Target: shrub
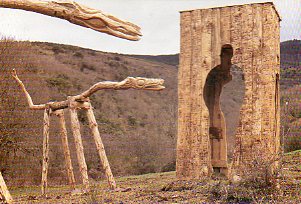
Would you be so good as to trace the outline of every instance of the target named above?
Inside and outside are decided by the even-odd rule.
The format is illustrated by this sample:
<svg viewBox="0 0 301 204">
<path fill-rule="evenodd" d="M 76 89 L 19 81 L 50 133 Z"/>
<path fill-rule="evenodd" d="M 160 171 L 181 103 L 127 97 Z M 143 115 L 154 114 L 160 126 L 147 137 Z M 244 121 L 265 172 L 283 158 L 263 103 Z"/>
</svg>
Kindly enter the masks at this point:
<svg viewBox="0 0 301 204">
<path fill-rule="evenodd" d="M 137 124 L 137 120 L 132 116 L 128 116 L 128 125 L 132 126 L 136 126 Z"/>
<path fill-rule="evenodd" d="M 46 81 L 49 85 L 54 86 L 61 92 L 71 87 L 71 83 L 69 81 L 69 77 L 63 74 L 58 74 L 57 76 L 46 79 Z"/>
<path fill-rule="evenodd" d="M 60 45 L 53 45 L 52 50 L 54 53 L 55 54 L 57 55 L 61 53 L 64 53 L 63 47 L 62 49 Z"/>
<path fill-rule="evenodd" d="M 115 56 L 114 59 L 114 60 L 119 61 L 121 60 L 119 56 Z"/>
<path fill-rule="evenodd" d="M 82 63 L 80 70 L 81 71 L 83 72 L 85 69 L 93 71 L 97 70 L 96 69 L 93 65 L 88 64 L 84 62 L 85 63 Z"/>
<path fill-rule="evenodd" d="M 84 57 L 82 53 L 78 52 L 76 52 L 76 54 L 75 52 L 73 56 L 79 58 L 83 59 L 82 58 Z"/>
</svg>

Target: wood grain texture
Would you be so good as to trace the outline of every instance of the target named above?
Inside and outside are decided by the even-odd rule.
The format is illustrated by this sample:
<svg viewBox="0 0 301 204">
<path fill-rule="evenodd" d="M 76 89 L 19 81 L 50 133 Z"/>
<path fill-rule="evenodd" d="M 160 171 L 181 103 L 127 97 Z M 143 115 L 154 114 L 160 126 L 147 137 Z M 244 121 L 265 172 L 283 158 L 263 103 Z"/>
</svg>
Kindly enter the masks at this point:
<svg viewBox="0 0 301 204">
<path fill-rule="evenodd" d="M 181 51 L 180 56 L 178 100 L 179 107 L 177 153 L 177 178 L 182 179 L 200 179 L 206 168 L 204 176 L 210 176 L 210 167 L 219 168 L 219 172 L 229 167 L 232 173 L 239 175 L 243 166 L 254 158 L 254 152 L 264 144 L 268 154 L 277 154 L 279 147 L 279 82 L 277 85 L 277 74 L 279 74 L 279 26 L 280 18 L 272 3 L 258 3 L 252 4 L 194 10 L 181 12 Z M 245 93 L 244 100 L 240 112 L 239 124 L 236 131 L 235 144 L 232 163 L 227 162 L 227 145 L 226 124 L 220 108 L 219 99 L 221 90 L 224 84 L 232 78 L 229 73 L 223 76 L 222 71 L 228 70 L 233 63 L 242 69 L 244 73 Z M 223 60 L 223 55 L 221 51 L 224 46 L 233 48 L 233 58 Z M 206 87 L 207 81 L 211 78 L 211 86 Z"/>
<path fill-rule="evenodd" d="M 83 184 L 87 192 L 90 189 L 88 176 L 87 165 L 85 160 L 84 151 L 81 134 L 80 131 L 80 124 L 78 118 L 77 109 L 78 109 L 77 105 L 79 103 L 75 101 L 74 98 L 70 97 L 69 99 L 70 103 L 70 109 L 69 107 L 70 112 L 71 124 L 76 149 L 76 153 L 79 166 L 79 168 L 82 179 Z"/>
<path fill-rule="evenodd" d="M 89 126 L 91 130 L 97 149 L 101 163 L 101 165 L 103 168 L 109 184 L 110 188 L 114 190 L 115 188 L 116 190 L 116 183 L 114 178 L 110 167 L 109 162 L 106 155 L 104 146 L 98 129 L 98 125 L 95 118 L 92 105 L 90 103 L 90 107 L 86 110 L 87 116 L 89 122 Z"/>
<path fill-rule="evenodd" d="M 106 14 L 99 10 L 91 8 L 85 6 L 70 0 L 66 0 L 58 1 L 54 0 L 50 1 L 34 0 L 0 0 L 0 7 L 10 8 L 15 9 L 20 9 L 28 11 L 36 12 L 42 14 L 66 20 L 74 24 L 85 27 L 104 33 L 128 40 L 139 40 L 141 35 L 140 28 L 136 25 L 132 23 L 125 21 L 119 19 L 109 14 Z"/>
<path fill-rule="evenodd" d="M 178 78 L 178 99 L 179 103 L 178 108 L 178 130 L 177 151 L 177 178 L 184 178 L 188 176 L 191 171 L 192 162 L 191 157 L 190 145 L 191 143 L 190 128 L 191 123 L 190 118 L 190 86 L 191 80 L 190 76 L 191 70 L 191 60 L 192 52 L 191 48 L 192 42 L 191 20 L 191 16 L 190 12 L 182 13 L 181 20 L 181 42 L 180 63 L 180 67 L 183 67 L 183 69 L 179 69 Z"/>
<path fill-rule="evenodd" d="M 71 159 L 69 146 L 68 141 L 67 131 L 65 122 L 64 111 L 62 110 L 58 110 L 53 113 L 53 114 L 57 116 L 59 118 L 60 128 L 60 132 L 63 150 L 64 154 L 65 162 L 65 166 L 67 174 L 69 184 L 72 190 L 75 189 L 75 180 L 72 163 Z"/>
<path fill-rule="evenodd" d="M 49 162 L 49 135 L 50 117 L 50 110 L 51 109 L 47 108 L 44 110 L 43 129 L 43 154 L 42 173 L 42 181 L 41 185 L 42 195 L 46 195 L 47 194 L 47 190 L 48 180 L 47 181 Z"/>
</svg>

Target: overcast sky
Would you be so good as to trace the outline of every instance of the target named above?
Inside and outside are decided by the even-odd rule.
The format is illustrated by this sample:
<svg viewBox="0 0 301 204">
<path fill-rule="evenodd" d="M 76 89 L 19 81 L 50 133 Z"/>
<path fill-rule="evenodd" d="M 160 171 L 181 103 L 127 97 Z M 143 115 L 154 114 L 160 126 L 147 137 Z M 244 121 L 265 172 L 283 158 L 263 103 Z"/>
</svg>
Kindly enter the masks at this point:
<svg viewBox="0 0 301 204">
<path fill-rule="evenodd" d="M 178 11 L 190 9 L 206 8 L 210 7 L 259 2 L 265 2 L 258 0 L 76 0 L 76 2 L 98 9 L 122 19 L 129 21 L 138 25 L 142 28 L 143 35 L 140 41 L 135 42 L 117 38 L 75 25 L 63 20 L 21 10 L 6 9 L 0 8 L 0 35 L 13 37 L 19 40 L 44 41 L 67 44 L 104 51 L 121 53 L 136 54 L 151 54 L 155 55 L 162 54 L 173 54 L 179 52 L 180 33 L 179 20 L 180 15 Z M 276 6 L 282 17 L 281 30 L 281 41 L 293 39 L 301 39 L 301 0 L 274 0 Z"/>
</svg>

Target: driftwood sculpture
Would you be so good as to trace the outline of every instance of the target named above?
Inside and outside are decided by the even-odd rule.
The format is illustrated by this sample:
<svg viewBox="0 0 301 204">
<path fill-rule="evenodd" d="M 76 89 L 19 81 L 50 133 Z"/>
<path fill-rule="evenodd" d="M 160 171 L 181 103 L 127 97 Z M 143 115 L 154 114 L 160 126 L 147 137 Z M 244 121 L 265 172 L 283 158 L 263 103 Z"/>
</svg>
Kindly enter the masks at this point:
<svg viewBox="0 0 301 204">
<path fill-rule="evenodd" d="M 93 29 L 94 30 L 125 39 L 135 41 L 139 40 L 142 35 L 140 31 L 140 27 L 134 24 L 119 19 L 109 14 L 106 14 L 99 10 L 87 7 L 70 0 L 47 1 L 43 0 L 0 0 L 0 7 L 30 11 L 42 14 L 67 20 L 72 23 L 81 26 Z M 67 148 L 64 150 L 68 175 L 70 184 L 74 185 L 74 177 L 70 158 L 70 153 L 68 147 L 67 135 L 63 113 L 62 111 L 58 111 L 54 112 L 53 110 L 57 110 L 65 108 L 72 104 L 71 101 L 74 100 L 75 106 L 76 108 L 79 98 L 71 98 L 68 100 L 61 103 L 51 103 L 40 105 L 34 105 L 31 100 L 27 97 L 30 108 L 34 109 L 45 110 L 44 119 L 44 140 L 45 150 L 44 154 L 48 156 L 48 142 L 49 118 L 50 114 L 56 115 L 60 118 L 63 146 Z M 0 196 L 3 196 L 6 202 L 13 202 L 8 192 L 2 176 L 0 174 L 1 184 L 0 182 L 1 187 Z M 46 178 L 48 169 L 47 158 L 44 158 L 47 162 L 43 165 L 44 179 Z M 74 127 L 74 132 L 80 132 L 76 129 L 77 126 Z M 27 95 L 29 96 L 25 89 L 24 85 L 22 85 Z M 76 117 L 76 112 L 74 112 L 72 116 Z M 85 162 L 83 161 L 81 166 L 85 166 Z M 92 124 L 93 122 L 93 117 L 90 117 Z M 79 123 L 75 119 L 74 124 Z M 92 114 L 94 112 L 88 112 L 88 114 Z M 82 146 L 80 141 L 78 146 Z M 95 129 L 92 125 L 91 130 Z M 53 109 L 52 106 L 57 107 Z M 85 172 L 85 169 L 81 170 Z M 110 172 L 110 169 L 106 170 Z M 6 189 L 4 193 L 3 189 Z M 80 138 L 80 136 L 76 138 Z"/>
<path fill-rule="evenodd" d="M 49 159 L 49 134 L 50 116 L 55 115 L 60 118 L 61 134 L 65 159 L 66 167 L 69 183 L 73 189 L 75 182 L 68 143 L 67 133 L 66 129 L 63 109 L 69 108 L 71 117 L 71 122 L 73 134 L 75 140 L 76 152 L 83 184 L 88 191 L 89 189 L 89 185 L 87 167 L 85 160 L 82 141 L 80 131 L 80 124 L 78 119 L 77 110 L 82 109 L 86 110 L 90 128 L 97 148 L 101 163 L 105 172 L 110 188 L 115 190 L 116 185 L 105 151 L 100 135 L 95 117 L 93 112 L 93 108 L 88 97 L 90 96 L 99 90 L 108 89 L 123 90 L 132 88 L 134 89 L 158 91 L 166 88 L 163 86 L 164 80 L 162 79 L 153 79 L 137 77 L 129 77 L 120 82 L 114 82 L 106 81 L 97 83 L 81 94 L 74 96 L 69 96 L 66 101 L 54 102 L 50 102 L 46 104 L 35 105 L 21 80 L 19 79 L 15 70 L 13 70 L 12 75 L 16 81 L 17 81 L 25 95 L 30 109 L 35 110 L 44 110 L 43 151 L 42 183 L 42 194 L 45 195 L 47 188 L 47 178 Z"/>
<path fill-rule="evenodd" d="M 132 23 L 121 20 L 111 15 L 103 13 L 102 11 L 87 7 L 70 0 L 51 1 L 33 0 L 0 0 L 0 7 L 10 8 L 15 9 L 20 9 L 40 13 L 46 15 L 63 19 L 68 20 L 69 22 L 101 32 L 121 38 L 135 41 L 139 40 L 141 35 L 140 28 Z"/>
</svg>

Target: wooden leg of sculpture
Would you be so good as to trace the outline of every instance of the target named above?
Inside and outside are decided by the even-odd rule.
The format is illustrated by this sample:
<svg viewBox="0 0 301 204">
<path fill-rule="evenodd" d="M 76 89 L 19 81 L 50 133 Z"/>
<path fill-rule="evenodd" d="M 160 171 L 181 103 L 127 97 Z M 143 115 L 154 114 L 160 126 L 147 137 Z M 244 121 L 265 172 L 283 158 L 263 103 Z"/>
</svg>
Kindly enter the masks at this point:
<svg viewBox="0 0 301 204">
<path fill-rule="evenodd" d="M 3 196 L 3 198 L 5 201 L 6 202 L 9 204 L 10 204 L 14 201 L 13 200 L 8 190 L 4 180 L 0 171 L 0 197 Z"/>
<path fill-rule="evenodd" d="M 69 184 L 72 190 L 76 189 L 75 188 L 75 179 L 72 164 L 69 147 L 68 142 L 67 131 L 65 123 L 64 112 L 63 110 L 58 110 L 54 113 L 58 116 L 60 124 L 60 129 L 61 137 L 63 148 L 65 160 L 65 165 L 67 173 L 68 179 Z"/>
<path fill-rule="evenodd" d="M 47 187 L 47 178 L 49 162 L 49 134 L 50 116 L 50 109 L 48 108 L 47 107 L 44 111 L 43 130 L 43 157 L 42 176 L 42 186 L 41 184 L 42 190 L 42 195 L 46 195 Z"/>
<path fill-rule="evenodd" d="M 83 182 L 84 185 L 86 190 L 89 191 L 89 183 L 87 169 L 87 165 L 85 159 L 83 148 L 82 140 L 80 132 L 80 126 L 77 112 L 76 107 L 73 107 L 73 105 L 70 105 L 71 124 L 74 138 L 75 142 L 77 157 L 79 165 L 79 167 Z"/>
<path fill-rule="evenodd" d="M 95 118 L 91 104 L 89 104 L 89 108 L 87 110 L 87 115 L 89 123 L 89 126 L 93 135 L 96 145 L 100 159 L 102 165 L 105 171 L 106 176 L 110 187 L 112 189 L 116 189 L 116 183 L 113 176 L 109 163 L 107 158 L 102 140 L 98 129 L 98 125 Z"/>
</svg>

